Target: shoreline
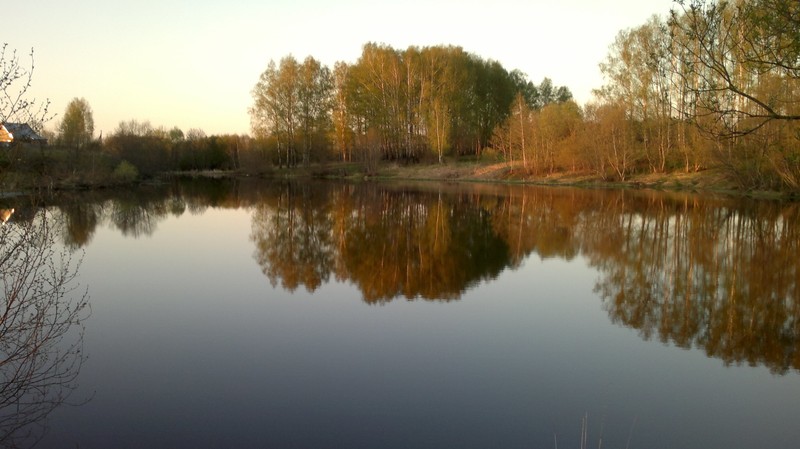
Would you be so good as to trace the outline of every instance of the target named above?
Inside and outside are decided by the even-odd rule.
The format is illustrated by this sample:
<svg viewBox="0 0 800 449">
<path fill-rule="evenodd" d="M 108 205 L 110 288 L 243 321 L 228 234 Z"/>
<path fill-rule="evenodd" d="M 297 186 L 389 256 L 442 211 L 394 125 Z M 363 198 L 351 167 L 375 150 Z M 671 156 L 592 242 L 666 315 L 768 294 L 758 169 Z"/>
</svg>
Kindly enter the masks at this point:
<svg viewBox="0 0 800 449">
<path fill-rule="evenodd" d="M 381 162 L 374 170 L 366 170 L 362 163 L 348 162 L 333 162 L 286 168 L 273 167 L 263 171 L 229 170 L 163 172 L 152 178 L 140 179 L 127 183 L 92 182 L 86 179 L 65 179 L 58 181 L 51 179 L 45 186 L 31 179 L 26 188 L 19 185 L 6 186 L 7 190 L 0 189 L 0 198 L 18 195 L 25 191 L 60 191 L 96 190 L 124 187 L 128 185 L 145 185 L 175 176 L 224 179 L 228 178 L 251 177 L 267 179 L 335 179 L 356 181 L 399 182 L 403 181 L 495 184 L 614 189 L 643 189 L 670 192 L 683 192 L 699 194 L 722 194 L 746 198 L 798 200 L 797 194 L 793 192 L 760 190 L 744 191 L 726 179 L 720 169 L 708 169 L 691 172 L 679 172 L 635 174 L 623 181 L 610 181 L 589 173 L 558 173 L 542 176 L 535 176 L 521 172 L 521 164 L 461 162 L 403 164 L 395 162 Z"/>
<path fill-rule="evenodd" d="M 341 179 L 363 181 L 406 181 L 534 185 L 538 186 L 616 189 L 645 189 L 669 192 L 683 192 L 701 194 L 721 194 L 746 198 L 797 200 L 796 194 L 791 192 L 760 190 L 744 191 L 725 178 L 719 169 L 708 169 L 692 172 L 680 172 L 635 174 L 623 181 L 608 181 L 596 175 L 584 173 L 559 173 L 543 176 L 534 176 L 520 173 L 516 166 L 506 163 L 491 164 L 468 162 L 450 162 L 442 164 L 404 164 L 388 162 L 380 164 L 371 174 L 366 173 L 360 164 L 339 162 L 291 168 L 275 169 L 268 172 L 249 175 L 267 178 L 294 178 Z M 228 172 L 196 173 L 189 176 L 222 177 Z M 231 176 L 240 175 L 232 172 Z"/>
</svg>

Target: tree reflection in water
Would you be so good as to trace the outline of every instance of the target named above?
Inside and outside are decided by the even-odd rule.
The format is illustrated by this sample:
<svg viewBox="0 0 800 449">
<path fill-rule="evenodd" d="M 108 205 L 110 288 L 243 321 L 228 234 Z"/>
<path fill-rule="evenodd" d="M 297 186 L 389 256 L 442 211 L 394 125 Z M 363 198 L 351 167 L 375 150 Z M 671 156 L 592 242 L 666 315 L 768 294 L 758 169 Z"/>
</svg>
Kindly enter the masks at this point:
<svg viewBox="0 0 800 449">
<path fill-rule="evenodd" d="M 43 213 L 38 214 L 29 221 L 13 220 L 0 227 L 0 286 L 4 295 L 0 306 L 0 445 L 7 447 L 26 447 L 34 444 L 43 434 L 47 416 L 67 400 L 76 386 L 76 379 L 85 357 L 82 353 L 84 322 L 89 312 L 87 294 L 76 290 L 75 279 L 80 261 L 73 260 L 70 252 L 57 250 L 52 220 Z"/>
<path fill-rule="evenodd" d="M 258 206 L 253 216 L 253 231 L 251 237 L 256 246 L 255 258 L 274 286 L 280 279 L 283 287 L 291 291 L 301 285 L 313 292 L 334 273 L 337 279 L 349 281 L 357 285 L 368 303 L 389 301 L 397 297 L 445 300 L 456 299 L 473 283 L 483 279 L 494 278 L 508 262 L 508 248 L 506 242 L 491 230 L 489 212 L 472 205 L 470 197 L 426 193 L 415 191 L 377 189 L 372 186 L 341 186 L 323 191 L 304 185 L 291 185 L 279 193 L 272 202 L 265 202 Z"/>
<path fill-rule="evenodd" d="M 800 302 L 798 288 L 800 273 L 796 256 L 800 242 L 798 204 L 763 201 L 743 201 L 641 192 L 596 192 L 568 189 L 496 188 L 480 195 L 473 190 L 444 193 L 356 186 L 327 189 L 324 195 L 306 186 L 282 191 L 279 201 L 259 205 L 253 217 L 253 239 L 259 264 L 274 285 L 280 280 L 290 291 L 303 284 L 310 292 L 326 281 L 334 269 L 337 278 L 358 284 L 366 302 L 383 302 L 398 297 L 443 300 L 458 299 L 473 282 L 495 278 L 505 267 L 515 268 L 532 255 L 567 259 L 581 255 L 601 273 L 595 289 L 612 321 L 639 330 L 641 336 L 686 347 L 695 346 L 728 363 L 766 364 L 776 374 L 799 368 Z"/>
<path fill-rule="evenodd" d="M 596 288 L 612 321 L 638 329 L 645 340 L 656 336 L 663 342 L 670 341 L 681 347 L 698 347 L 728 363 L 765 364 L 775 373 L 784 373 L 791 369 L 800 369 L 798 346 L 800 334 L 800 298 L 798 288 L 800 273 L 797 258 L 800 240 L 797 203 L 751 202 L 736 208 L 694 200 L 668 201 L 655 197 L 621 205 L 613 216 L 599 216 L 586 222 L 593 224 L 603 239 L 589 255 L 602 274 Z"/>
<path fill-rule="evenodd" d="M 85 241 L 93 232 L 80 229 L 80 225 L 108 222 L 133 237 L 155 231 L 158 220 L 187 211 L 200 214 L 205 206 L 252 209 L 251 240 L 255 247 L 254 258 L 271 283 L 293 291 L 301 286 L 313 292 L 332 279 L 356 284 L 367 303 L 383 303 L 398 298 L 448 301 L 460 298 L 473 284 L 493 279 L 505 269 L 518 269 L 529 257 L 571 259 L 582 258 L 599 272 L 595 290 L 612 322 L 636 329 L 644 339 L 656 339 L 683 347 L 697 347 L 729 364 L 742 363 L 768 366 L 775 374 L 800 369 L 800 268 L 797 256 L 800 245 L 800 207 L 798 203 L 640 191 L 596 191 L 581 189 L 489 185 L 445 185 L 407 186 L 363 183 L 359 184 L 242 181 L 213 183 L 202 181 L 176 184 L 138 195 L 135 203 L 110 196 L 94 200 L 107 206 L 96 208 L 59 206 L 75 242 Z M 68 218 L 75 211 L 107 214 L 99 219 Z"/>
</svg>

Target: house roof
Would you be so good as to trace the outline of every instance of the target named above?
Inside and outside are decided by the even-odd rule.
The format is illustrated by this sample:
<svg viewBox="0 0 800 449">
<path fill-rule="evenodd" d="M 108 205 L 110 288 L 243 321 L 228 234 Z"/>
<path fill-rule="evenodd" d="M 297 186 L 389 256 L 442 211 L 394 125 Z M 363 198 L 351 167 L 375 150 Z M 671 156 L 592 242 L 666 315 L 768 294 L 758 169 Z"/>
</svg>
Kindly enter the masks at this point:
<svg viewBox="0 0 800 449">
<path fill-rule="evenodd" d="M 46 139 L 35 132 L 28 124 L 24 123 L 6 123 L 2 126 L 12 135 L 14 140 L 25 141 L 45 141 Z"/>
<path fill-rule="evenodd" d="M 13 140 L 13 135 L 11 135 L 4 125 L 0 124 L 0 143 L 6 144 L 12 142 Z"/>
</svg>

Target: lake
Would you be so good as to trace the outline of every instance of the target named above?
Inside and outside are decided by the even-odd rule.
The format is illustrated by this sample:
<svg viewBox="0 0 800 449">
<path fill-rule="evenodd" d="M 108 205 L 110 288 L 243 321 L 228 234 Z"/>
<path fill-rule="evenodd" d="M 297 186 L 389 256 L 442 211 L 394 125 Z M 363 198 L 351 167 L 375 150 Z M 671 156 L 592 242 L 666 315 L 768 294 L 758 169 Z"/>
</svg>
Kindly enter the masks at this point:
<svg viewBox="0 0 800 449">
<path fill-rule="evenodd" d="M 736 448 L 795 447 L 800 439 L 797 408 L 800 403 L 800 203 L 677 193 L 470 184 L 207 180 L 185 180 L 133 190 L 66 193 L 32 203 L 6 197 L 0 208 L 15 209 L 2 232 L 29 227 L 49 232 L 56 256 L 64 250 L 75 276 L 67 293 L 49 306 L 61 313 L 88 291 L 87 306 L 64 318 L 49 353 L 61 355 L 58 381 L 25 391 L 47 404 L 26 423 L 14 418 L 25 397 L 0 401 L 0 428 L 5 439 L 23 445 L 41 437 L 38 447 L 123 448 Z M 0 366 L 8 383 L 11 365 Z M 59 320 L 43 321 L 46 329 Z"/>
</svg>

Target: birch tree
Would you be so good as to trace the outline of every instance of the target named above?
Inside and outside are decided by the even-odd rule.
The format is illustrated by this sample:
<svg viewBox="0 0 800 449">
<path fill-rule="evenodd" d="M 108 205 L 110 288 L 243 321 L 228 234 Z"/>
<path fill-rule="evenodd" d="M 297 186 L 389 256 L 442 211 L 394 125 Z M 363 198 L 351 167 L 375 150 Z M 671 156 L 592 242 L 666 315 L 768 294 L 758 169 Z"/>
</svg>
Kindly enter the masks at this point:
<svg viewBox="0 0 800 449">
<path fill-rule="evenodd" d="M 352 114 L 348 107 L 348 96 L 347 83 L 350 67 L 345 63 L 340 61 L 335 64 L 332 74 L 333 82 L 332 116 L 334 139 L 334 145 L 338 154 L 342 161 L 350 161 L 352 157 L 353 138 L 354 126 Z"/>
<path fill-rule="evenodd" d="M 734 1 L 680 0 L 671 14 L 670 24 L 688 38 L 677 42 L 673 50 L 675 57 L 686 59 L 684 65 L 689 68 L 684 79 L 686 89 L 690 91 L 698 104 L 699 114 L 709 114 L 715 126 L 704 128 L 711 134 L 722 137 L 733 137 L 746 135 L 755 131 L 772 121 L 800 121 L 800 97 L 779 95 L 758 88 L 761 79 L 780 79 L 788 90 L 798 92 L 800 80 L 800 3 L 795 0 L 738 0 Z"/>
<path fill-rule="evenodd" d="M 331 126 L 330 112 L 332 105 L 333 80 L 330 70 L 310 55 L 299 68 L 299 79 L 297 85 L 298 116 L 297 121 L 299 125 L 299 137 L 302 144 L 302 160 L 304 164 L 309 164 L 313 150 L 325 151 L 327 147 L 327 136 Z"/>
<path fill-rule="evenodd" d="M 271 135 L 275 137 L 278 145 L 278 165 L 294 166 L 297 162 L 297 154 L 296 135 L 298 126 L 297 115 L 300 107 L 297 88 L 300 66 L 296 59 L 292 56 L 288 56 L 281 59 L 279 67 L 271 60 L 266 70 L 261 75 L 252 92 L 254 99 L 254 105 L 250 108 L 251 124 L 254 134 L 265 137 Z"/>
</svg>

